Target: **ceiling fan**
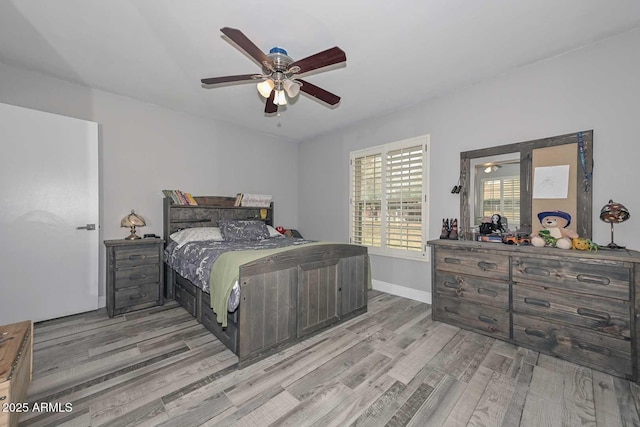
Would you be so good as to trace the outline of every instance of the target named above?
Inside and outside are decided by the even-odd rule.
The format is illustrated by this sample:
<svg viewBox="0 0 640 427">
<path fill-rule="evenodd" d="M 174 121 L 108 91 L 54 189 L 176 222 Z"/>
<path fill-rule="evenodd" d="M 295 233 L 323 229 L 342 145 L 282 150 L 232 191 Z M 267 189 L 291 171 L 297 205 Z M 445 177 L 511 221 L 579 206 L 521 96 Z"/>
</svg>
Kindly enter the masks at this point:
<svg viewBox="0 0 640 427">
<path fill-rule="evenodd" d="M 202 84 L 207 86 L 233 82 L 262 80 L 257 86 L 259 92 L 266 99 L 265 113 L 270 114 L 278 112 L 278 106 L 287 104 L 287 96 L 294 99 L 301 91 L 330 105 L 336 105 L 341 97 L 294 76 L 331 65 L 338 64 L 346 61 L 346 54 L 337 46 L 296 61 L 289 57 L 284 49 L 277 47 L 272 48 L 268 55 L 262 51 L 238 29 L 224 27 L 220 31 L 262 66 L 263 74 L 249 74 L 207 78 L 201 80 Z"/>
</svg>

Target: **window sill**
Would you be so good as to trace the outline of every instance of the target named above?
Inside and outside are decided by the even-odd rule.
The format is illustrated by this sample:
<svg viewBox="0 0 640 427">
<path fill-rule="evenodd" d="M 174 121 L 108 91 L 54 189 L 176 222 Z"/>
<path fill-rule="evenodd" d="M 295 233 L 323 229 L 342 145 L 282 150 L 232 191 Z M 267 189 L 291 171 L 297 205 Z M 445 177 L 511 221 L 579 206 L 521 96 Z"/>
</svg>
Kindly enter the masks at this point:
<svg viewBox="0 0 640 427">
<path fill-rule="evenodd" d="M 423 253 L 416 253 L 416 255 L 408 255 L 396 253 L 392 253 L 378 250 L 378 248 L 371 247 L 367 247 L 369 255 L 373 255 L 385 257 L 396 258 L 412 261 L 423 262 L 430 262 L 431 260 L 430 247 L 427 247 L 427 251 Z"/>
</svg>

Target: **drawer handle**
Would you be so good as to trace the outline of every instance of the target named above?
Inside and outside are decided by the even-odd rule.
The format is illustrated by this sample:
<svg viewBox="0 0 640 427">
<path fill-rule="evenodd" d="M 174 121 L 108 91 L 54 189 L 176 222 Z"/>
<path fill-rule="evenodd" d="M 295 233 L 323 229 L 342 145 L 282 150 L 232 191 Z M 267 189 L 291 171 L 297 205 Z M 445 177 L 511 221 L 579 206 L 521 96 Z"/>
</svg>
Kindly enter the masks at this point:
<svg viewBox="0 0 640 427">
<path fill-rule="evenodd" d="M 490 317 L 482 315 L 478 316 L 478 318 L 480 321 L 491 324 L 495 324 L 497 323 L 497 319 Z"/>
<path fill-rule="evenodd" d="M 610 283 L 610 279 L 606 277 L 590 275 L 586 274 L 580 274 L 577 276 L 577 280 L 581 282 L 596 284 L 601 285 L 609 285 Z"/>
<path fill-rule="evenodd" d="M 457 310 L 453 308 L 451 308 L 447 306 L 446 307 L 445 305 L 444 310 L 447 312 L 455 314 L 459 314 L 458 310 Z"/>
<path fill-rule="evenodd" d="M 537 276 L 541 276 L 546 277 L 550 276 L 550 272 L 548 270 L 540 268 L 527 267 L 524 269 L 524 273 L 527 274 Z"/>
<path fill-rule="evenodd" d="M 525 303 L 531 305 L 539 306 L 541 307 L 550 308 L 550 304 L 548 301 L 534 298 L 525 297 L 524 300 Z"/>
<path fill-rule="evenodd" d="M 144 254 L 133 254 L 129 256 L 129 260 L 145 259 L 147 256 Z"/>
<path fill-rule="evenodd" d="M 583 316 L 597 319 L 602 320 L 609 321 L 611 318 L 609 314 L 605 312 L 602 312 L 582 307 L 577 309 L 577 313 Z"/>
<path fill-rule="evenodd" d="M 481 261 L 477 263 L 477 266 L 483 271 L 492 270 L 496 270 L 498 267 L 498 265 L 494 263 L 490 263 L 482 261 Z"/>
<path fill-rule="evenodd" d="M 482 288 L 478 288 L 477 292 L 482 295 L 487 295 L 493 297 L 497 297 L 498 295 L 499 294 L 495 291 L 490 289 Z"/>
<path fill-rule="evenodd" d="M 445 257 L 444 260 L 445 263 L 452 264 L 459 264 L 461 263 L 460 259 L 457 258 Z"/>
<path fill-rule="evenodd" d="M 577 344 L 578 346 L 581 350 L 593 352 L 607 356 L 610 356 L 611 354 L 610 350 L 604 347 L 583 342 L 578 342 Z"/>
<path fill-rule="evenodd" d="M 146 293 L 142 293 L 137 295 L 132 295 L 128 298 L 130 298 L 130 300 L 134 300 L 144 298 L 148 295 Z"/>
<path fill-rule="evenodd" d="M 147 278 L 147 274 L 133 274 L 129 276 L 130 281 L 131 280 L 138 280 Z"/>
<path fill-rule="evenodd" d="M 533 329 L 525 328 L 525 333 L 530 336 L 534 336 L 539 337 L 545 339 L 545 340 L 550 338 L 550 336 L 544 331 L 537 329 Z"/>
<path fill-rule="evenodd" d="M 444 281 L 444 286 L 448 288 L 457 289 L 461 289 L 461 288 L 460 284 L 456 282 Z"/>
</svg>

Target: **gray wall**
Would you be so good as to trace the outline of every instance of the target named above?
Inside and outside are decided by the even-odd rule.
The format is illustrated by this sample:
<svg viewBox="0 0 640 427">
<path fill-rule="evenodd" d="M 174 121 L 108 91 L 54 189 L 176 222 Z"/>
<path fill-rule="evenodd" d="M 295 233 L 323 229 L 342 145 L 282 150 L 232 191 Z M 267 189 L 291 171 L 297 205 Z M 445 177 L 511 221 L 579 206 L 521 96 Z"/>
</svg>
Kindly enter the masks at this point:
<svg viewBox="0 0 640 427">
<path fill-rule="evenodd" d="M 640 231 L 633 213 L 640 216 L 640 196 L 633 188 L 640 180 L 638 122 L 640 115 L 640 28 L 626 33 L 471 87 L 463 88 L 434 100 L 364 122 L 302 143 L 299 149 L 299 227 L 304 235 L 314 239 L 348 241 L 348 160 L 350 151 L 429 133 L 431 137 L 431 157 L 429 221 L 429 238 L 439 238 L 442 217 L 457 217 L 459 213 L 459 198 L 449 192 L 458 179 L 459 152 L 592 129 L 594 133 L 593 240 L 606 245 L 610 241 L 609 226 L 598 219 L 600 208 L 611 198 L 626 205 L 632 213 L 631 220 L 616 226 L 616 242 L 640 250 Z M 429 263 L 372 255 L 373 279 L 425 292 L 430 290 Z"/>
<path fill-rule="evenodd" d="M 86 88 L 0 63 L 0 102 L 93 121 L 100 124 L 101 223 L 100 240 L 122 238 L 127 235 L 126 230 L 119 227 L 121 218 L 133 208 L 147 220 L 147 227 L 140 230 L 140 234 L 149 233 L 162 234 L 162 189 L 180 189 L 196 195 L 234 195 L 238 192 L 269 194 L 274 196 L 276 222 L 290 228 L 297 228 L 297 176 L 297 144 L 246 130 L 226 123 L 192 116 L 128 98 Z M 100 254 L 100 295 L 104 295 L 104 249 L 101 243 Z M 11 152 L 4 146 L 4 154 Z"/>
</svg>

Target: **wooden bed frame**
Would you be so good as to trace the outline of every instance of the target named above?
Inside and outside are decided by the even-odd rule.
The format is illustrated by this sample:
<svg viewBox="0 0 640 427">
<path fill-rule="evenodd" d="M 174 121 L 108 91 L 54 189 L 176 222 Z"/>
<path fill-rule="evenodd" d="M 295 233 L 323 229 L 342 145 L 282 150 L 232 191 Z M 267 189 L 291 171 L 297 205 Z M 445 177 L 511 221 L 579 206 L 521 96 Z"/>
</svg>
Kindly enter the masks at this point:
<svg viewBox="0 0 640 427">
<path fill-rule="evenodd" d="M 303 247 L 270 256 L 242 265 L 239 272 L 239 282 L 241 286 L 241 301 L 237 310 L 228 314 L 228 327 L 222 328 L 210 306 L 210 296 L 165 264 L 166 297 L 175 299 L 200 322 L 238 356 L 241 367 L 281 350 L 323 329 L 344 321 L 367 311 L 368 261 L 367 249 L 361 246 L 345 244 L 328 244 Z M 166 243 L 170 242 L 170 234 L 180 229 L 196 227 L 217 226 L 220 219 L 259 219 L 260 208 L 246 207 L 234 207 L 235 197 L 196 197 L 199 206 L 174 205 L 168 198 L 164 198 L 164 235 Z M 265 223 L 273 226 L 273 204 L 269 209 Z"/>
</svg>

